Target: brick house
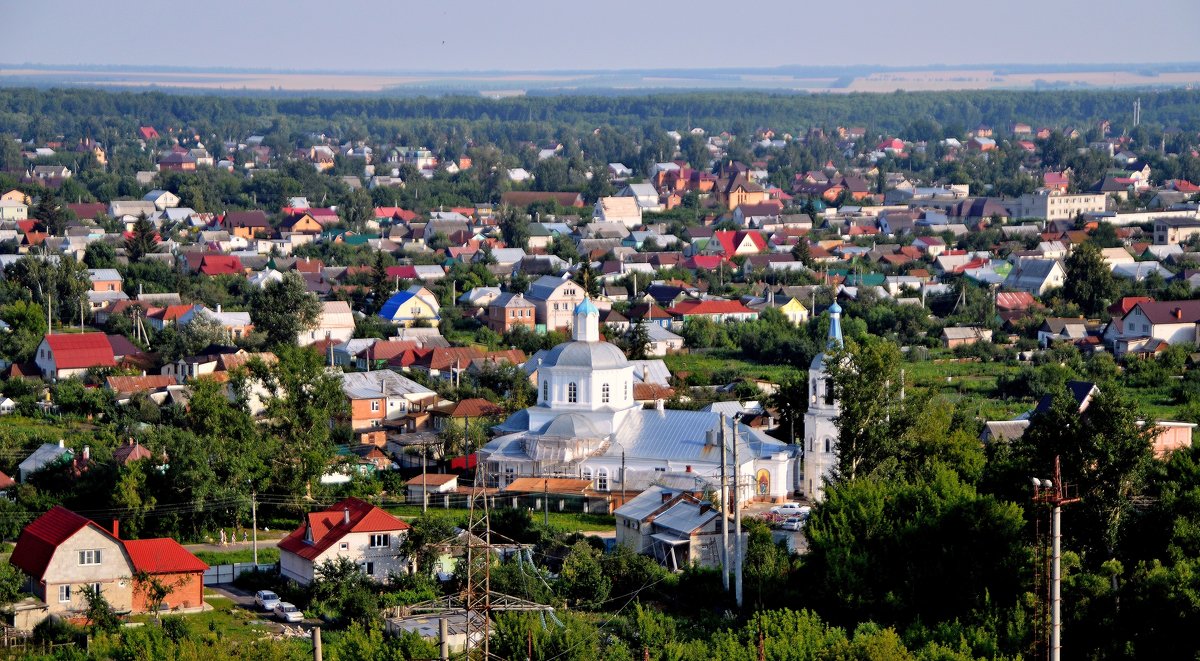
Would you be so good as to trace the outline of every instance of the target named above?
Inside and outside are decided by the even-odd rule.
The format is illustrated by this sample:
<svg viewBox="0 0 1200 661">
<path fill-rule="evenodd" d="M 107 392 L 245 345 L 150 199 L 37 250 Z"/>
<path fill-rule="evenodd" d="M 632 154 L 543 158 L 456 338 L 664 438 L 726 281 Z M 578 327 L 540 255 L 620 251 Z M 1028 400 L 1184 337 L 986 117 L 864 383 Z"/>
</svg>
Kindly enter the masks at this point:
<svg viewBox="0 0 1200 661">
<path fill-rule="evenodd" d="M 535 329 L 537 308 L 521 294 L 504 293 L 489 302 L 487 313 L 487 322 L 489 329 L 502 334 L 518 326 L 524 326 L 531 330 Z"/>
</svg>

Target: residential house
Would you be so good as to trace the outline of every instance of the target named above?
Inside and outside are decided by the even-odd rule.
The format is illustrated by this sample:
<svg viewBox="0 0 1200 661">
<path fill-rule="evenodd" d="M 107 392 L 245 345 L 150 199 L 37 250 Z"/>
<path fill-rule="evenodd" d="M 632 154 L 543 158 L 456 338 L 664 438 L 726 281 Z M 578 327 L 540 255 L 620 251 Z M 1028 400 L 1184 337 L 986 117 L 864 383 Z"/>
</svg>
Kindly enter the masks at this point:
<svg viewBox="0 0 1200 661">
<path fill-rule="evenodd" d="M 406 503 L 420 503 L 424 500 L 429 501 L 431 497 L 437 494 L 447 494 L 456 492 L 458 488 L 458 474 L 423 473 L 405 482 L 406 492 Z"/>
<path fill-rule="evenodd" d="M 170 191 L 155 189 L 143 196 L 142 200 L 153 204 L 156 211 L 162 212 L 169 208 L 174 208 L 178 207 L 181 201 L 179 197 Z"/>
<path fill-rule="evenodd" d="M 0 221 L 23 221 L 28 219 L 28 204 L 18 200 L 0 200 Z"/>
<path fill-rule="evenodd" d="M 681 351 L 685 345 L 682 337 L 659 325 L 647 323 L 646 327 L 649 340 L 646 349 L 647 355 L 660 357 Z"/>
<path fill-rule="evenodd" d="M 63 463 L 73 462 L 75 454 L 73 450 L 65 446 L 65 442 L 61 439 L 56 443 L 44 443 L 18 464 L 18 480 L 23 483 L 32 475 L 47 468 Z"/>
<path fill-rule="evenodd" d="M 1126 353 L 1153 354 L 1164 345 L 1198 343 L 1197 326 L 1200 322 L 1200 301 L 1190 300 L 1170 301 L 1140 301 L 1121 319 L 1119 336 L 1114 339 L 1114 353 L 1120 356 Z"/>
<path fill-rule="evenodd" d="M 308 211 L 297 211 L 286 216 L 281 222 L 279 228 L 280 232 L 311 235 L 319 235 L 324 229 L 323 225 Z"/>
<path fill-rule="evenodd" d="M 992 331 L 988 329 L 977 327 L 947 327 L 943 329 L 941 337 L 944 348 L 952 349 L 962 346 L 970 345 L 979 342 L 990 342 L 992 338 Z"/>
<path fill-rule="evenodd" d="M 487 325 L 493 331 L 503 334 L 516 327 L 523 326 L 531 330 L 536 329 L 536 319 L 537 307 L 521 294 L 506 292 L 498 296 L 487 305 Z"/>
<path fill-rule="evenodd" d="M 624 546 L 637 553 L 651 556 L 670 570 L 680 571 L 690 566 L 715 567 L 721 564 L 721 526 L 726 523 L 719 512 L 707 501 L 692 493 L 661 486 L 652 486 L 614 511 L 616 519 L 616 544 Z"/>
<path fill-rule="evenodd" d="M 60 506 L 56 506 L 26 526 L 18 538 L 10 562 L 27 576 L 29 591 L 46 604 L 45 615 L 79 616 L 88 608 L 83 588 L 98 589 L 117 612 L 144 613 L 149 607 L 144 590 L 140 590 L 135 576 L 146 574 L 156 578 L 169 589 L 162 602 L 164 608 L 172 610 L 198 610 L 204 607 L 202 575 L 209 567 L 172 539 L 120 540 L 115 519 L 111 530 Z"/>
<path fill-rule="evenodd" d="M 532 283 L 524 297 L 535 306 L 537 323 L 542 325 L 548 330 L 566 329 L 571 327 L 573 319 L 573 311 L 585 298 L 584 288 L 568 278 L 549 275 L 540 278 Z"/>
<path fill-rule="evenodd" d="M 1065 341 L 1073 342 L 1084 339 L 1088 336 L 1089 325 L 1084 318 L 1046 318 L 1038 331 L 1038 341 L 1041 346 L 1047 347 L 1056 342 Z"/>
<path fill-rule="evenodd" d="M 38 346 L 35 362 L 46 379 L 61 379 L 84 375 L 89 369 L 101 367 L 112 367 L 116 365 L 112 347 L 104 333 L 96 332 L 74 334 L 47 334 Z"/>
<path fill-rule="evenodd" d="M 1005 288 L 1028 292 L 1035 295 L 1040 296 L 1050 289 L 1063 286 L 1065 279 L 1065 271 L 1061 263 L 1056 260 L 1048 259 L 1019 259 L 1004 281 Z"/>
<path fill-rule="evenodd" d="M 183 327 L 191 323 L 194 319 L 202 317 L 214 322 L 224 330 L 228 339 L 231 343 L 236 340 L 246 337 L 254 330 L 250 312 L 236 312 L 224 311 L 220 303 L 215 311 L 199 304 L 194 304 L 176 320 L 177 327 Z"/>
<path fill-rule="evenodd" d="M 734 231 L 730 230 L 713 232 L 713 241 L 708 244 L 708 252 L 714 252 L 719 251 L 727 257 L 756 254 L 768 250 L 768 244 L 763 235 L 757 231 L 747 230 Z"/>
<path fill-rule="evenodd" d="M 271 231 L 271 226 L 265 213 L 259 209 L 249 211 L 231 211 L 226 213 L 222 221 L 224 228 L 235 236 L 249 240 L 261 235 L 269 235 Z"/>
<path fill-rule="evenodd" d="M 642 225 L 642 208 L 635 197 L 621 197 L 601 197 L 596 201 L 593 218 L 601 222 L 615 222 L 620 223 L 630 229 Z"/>
<path fill-rule="evenodd" d="M 153 217 L 159 210 L 153 202 L 141 200 L 132 201 L 130 200 L 114 200 L 110 202 L 108 209 L 108 215 L 115 220 L 129 223 L 143 215 L 147 218 Z"/>
<path fill-rule="evenodd" d="M 400 420 L 413 411 L 423 410 L 437 403 L 438 397 L 436 392 L 391 370 L 377 370 L 366 372 L 350 372 L 341 374 L 343 392 L 349 401 L 350 421 L 353 430 L 358 431 L 382 428 L 389 422 Z"/>
<path fill-rule="evenodd" d="M 1106 210 L 1106 196 L 1102 194 L 1068 194 L 1055 189 L 1042 188 L 1032 193 L 1025 194 L 1009 203 L 1009 209 L 1012 218 L 1037 218 L 1049 221 L 1064 220 L 1073 220 L 1081 214 L 1102 213 Z"/>
<path fill-rule="evenodd" d="M 308 513 L 299 527 L 279 542 L 281 575 L 303 586 L 309 585 L 314 579 L 322 562 L 339 558 L 347 558 L 362 568 L 363 573 L 374 581 L 385 582 L 391 574 L 398 574 L 409 571 L 409 560 L 401 554 L 400 549 L 410 527 L 407 523 L 377 507 L 356 498 L 347 498 L 321 511 Z"/>
<path fill-rule="evenodd" d="M 380 309 L 379 316 L 384 319 L 405 327 L 413 326 L 417 324 L 436 324 L 440 319 L 440 305 L 433 294 L 427 289 L 420 285 L 413 285 L 409 289 L 397 292 L 390 297 Z"/>
<path fill-rule="evenodd" d="M 1154 221 L 1154 243 L 1158 245 L 1171 245 L 1186 242 L 1196 236 L 1200 236 L 1200 220 L 1185 218 L 1160 218 Z"/>
<path fill-rule="evenodd" d="M 332 340 L 340 343 L 347 341 L 352 338 L 355 330 L 355 320 L 351 309 L 348 303 L 344 301 L 327 301 L 322 303 L 322 307 L 314 327 L 303 331 L 298 335 L 297 341 L 300 346 L 306 346 L 324 340 Z"/>
<path fill-rule="evenodd" d="M 666 311 L 673 316 L 672 327 L 679 328 L 690 318 L 697 317 L 706 318 L 718 323 L 723 323 L 729 321 L 747 321 L 757 319 L 759 313 L 747 307 L 739 301 L 734 301 L 715 299 L 707 300 L 688 300 L 682 301 Z"/>
</svg>

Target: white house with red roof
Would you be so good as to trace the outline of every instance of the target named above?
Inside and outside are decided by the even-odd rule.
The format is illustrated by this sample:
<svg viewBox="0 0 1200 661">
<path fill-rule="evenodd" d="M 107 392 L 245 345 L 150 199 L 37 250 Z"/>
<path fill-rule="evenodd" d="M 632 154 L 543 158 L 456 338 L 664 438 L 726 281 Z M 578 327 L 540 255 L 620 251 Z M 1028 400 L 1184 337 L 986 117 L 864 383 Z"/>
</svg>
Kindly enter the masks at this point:
<svg viewBox="0 0 1200 661">
<path fill-rule="evenodd" d="M 728 257 L 739 255 L 747 255 L 760 253 L 767 249 L 767 241 L 760 232 L 743 230 L 738 231 L 726 230 L 720 230 L 713 233 L 714 242 L 709 243 L 709 249 L 717 249 Z"/>
<path fill-rule="evenodd" d="M 135 577 L 140 573 L 158 576 L 172 588 L 163 605 L 173 610 L 202 608 L 202 574 L 209 567 L 172 539 L 125 541 L 119 540 L 116 520 L 111 530 L 61 506 L 56 506 L 26 526 L 20 534 L 10 560 L 27 578 L 27 590 L 46 604 L 42 616 L 80 613 L 87 608 L 84 592 L 85 587 L 98 588 L 116 612 L 145 612 L 147 607 L 144 591 L 140 589 Z"/>
<path fill-rule="evenodd" d="M 1114 340 L 1114 353 L 1119 356 L 1129 352 L 1151 354 L 1163 349 L 1168 345 L 1195 343 L 1200 339 L 1197 328 L 1200 323 L 1200 301 L 1192 300 L 1160 301 L 1147 300 L 1139 302 L 1120 319 L 1120 333 Z"/>
<path fill-rule="evenodd" d="M 401 546 L 410 526 L 398 518 L 377 507 L 356 498 L 347 498 L 322 511 L 307 513 L 301 526 L 279 542 L 281 575 L 304 586 L 313 582 L 317 570 L 323 562 L 341 557 L 348 558 L 358 564 L 367 576 L 376 581 L 386 581 L 390 574 L 409 571 L 409 559 L 401 554 Z"/>
<path fill-rule="evenodd" d="M 112 347 L 105 333 L 93 332 L 76 334 L 47 334 L 38 347 L 35 362 L 46 378 L 68 378 L 85 374 L 89 369 L 99 367 L 114 367 L 116 363 Z"/>
<path fill-rule="evenodd" d="M 758 312 L 746 306 L 739 301 L 712 299 L 704 300 L 685 300 L 666 310 L 674 319 L 672 327 L 681 327 L 689 318 L 700 317 L 705 317 L 717 323 L 723 323 L 727 321 L 750 321 L 758 318 Z"/>
</svg>

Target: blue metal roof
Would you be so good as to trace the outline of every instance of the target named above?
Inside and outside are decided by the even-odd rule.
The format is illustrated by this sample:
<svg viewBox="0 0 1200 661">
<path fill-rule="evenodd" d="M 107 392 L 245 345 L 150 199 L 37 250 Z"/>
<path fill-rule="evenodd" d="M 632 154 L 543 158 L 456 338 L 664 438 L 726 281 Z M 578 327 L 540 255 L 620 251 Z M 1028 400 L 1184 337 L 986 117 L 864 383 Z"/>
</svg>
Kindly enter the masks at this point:
<svg viewBox="0 0 1200 661">
<path fill-rule="evenodd" d="M 397 292 L 388 299 L 380 309 L 379 316 L 390 321 L 398 318 L 400 310 L 404 304 L 414 297 L 413 293 L 407 290 Z"/>
</svg>

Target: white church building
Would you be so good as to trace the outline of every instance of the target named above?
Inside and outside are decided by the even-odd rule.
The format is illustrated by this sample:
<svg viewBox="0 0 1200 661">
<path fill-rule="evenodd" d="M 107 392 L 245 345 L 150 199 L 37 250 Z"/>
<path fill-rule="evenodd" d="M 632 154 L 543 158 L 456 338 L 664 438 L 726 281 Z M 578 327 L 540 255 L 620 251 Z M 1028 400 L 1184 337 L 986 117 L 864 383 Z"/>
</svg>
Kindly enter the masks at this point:
<svg viewBox="0 0 1200 661">
<path fill-rule="evenodd" d="M 810 366 L 808 382 L 809 405 L 804 422 L 805 435 L 804 448 L 803 484 L 801 490 L 809 501 L 815 502 L 823 499 L 825 481 L 832 473 L 837 461 L 838 428 L 835 420 L 840 413 L 840 406 L 834 395 L 833 383 L 825 367 L 826 354 L 822 353 L 815 357 Z M 835 301 L 829 309 L 830 321 L 827 349 L 842 348 L 843 340 L 840 322 L 841 308 Z"/>
<path fill-rule="evenodd" d="M 558 345 L 544 355 L 537 369 L 537 404 L 516 413 L 494 429 L 500 434 L 479 451 L 479 467 L 488 486 L 503 488 L 519 477 L 575 477 L 592 480 L 595 490 L 602 492 L 640 491 L 665 479 L 685 482 L 691 476 L 701 490 L 720 486 L 720 414 L 709 412 L 642 408 L 633 398 L 634 367 L 617 347 L 599 338 L 599 311 L 588 298 L 573 310 L 572 341 Z M 733 422 L 728 426 L 729 442 L 738 442 L 738 480 L 744 500 L 783 501 L 800 488 L 800 449 L 739 423 Z"/>
</svg>

